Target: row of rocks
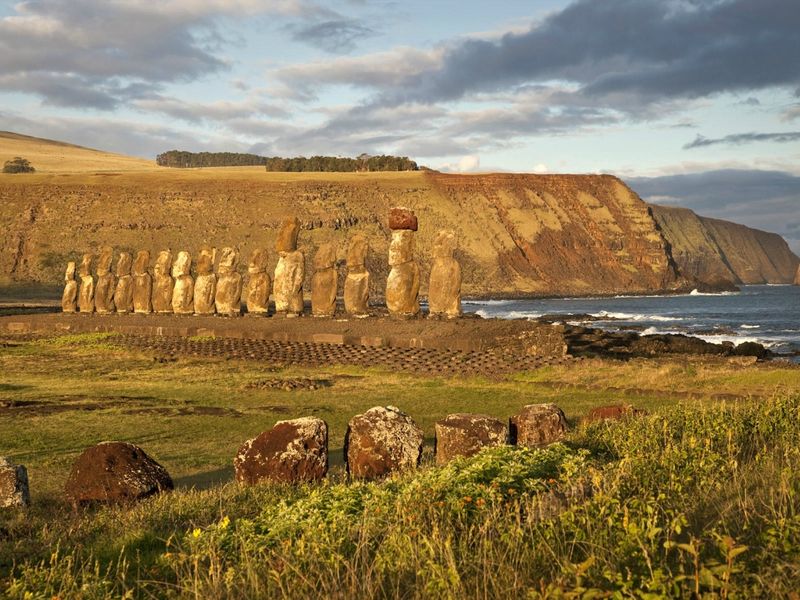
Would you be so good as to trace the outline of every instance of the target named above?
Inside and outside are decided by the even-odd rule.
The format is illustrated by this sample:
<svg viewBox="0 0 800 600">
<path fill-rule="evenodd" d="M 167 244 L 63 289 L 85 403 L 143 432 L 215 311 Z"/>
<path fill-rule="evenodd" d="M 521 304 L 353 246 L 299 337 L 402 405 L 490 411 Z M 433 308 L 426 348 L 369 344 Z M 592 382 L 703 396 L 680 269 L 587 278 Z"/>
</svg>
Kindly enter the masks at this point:
<svg viewBox="0 0 800 600">
<path fill-rule="evenodd" d="M 236 481 L 250 486 L 263 481 L 290 483 L 318 481 L 326 476 L 328 469 L 328 427 L 325 421 L 316 417 L 303 417 L 297 419 L 278 421 L 274 427 L 245 442 L 238 451 L 233 461 Z M 173 482 L 166 469 L 135 444 L 114 441 L 100 443 L 83 451 L 74 462 L 65 486 L 66 498 L 76 506 L 94 503 L 130 503 L 173 488 Z M 512 444 L 528 447 L 542 447 L 563 439 L 568 427 L 564 414 L 557 405 L 549 403 L 528 405 L 507 421 L 481 414 L 459 413 L 449 415 L 435 423 L 435 447 L 436 463 L 442 466 L 457 457 L 471 457 L 484 448 Z M 370 480 L 418 467 L 422 457 L 423 433 L 411 417 L 395 406 L 372 408 L 350 419 L 344 441 L 344 455 L 347 472 L 351 478 Z M 27 472 L 25 467 L 0 458 L 0 507 L 29 505 Z M 588 419 L 618 418 L 641 414 L 628 405 L 595 408 Z"/>
<path fill-rule="evenodd" d="M 91 273 L 93 255 L 83 254 L 76 281 L 76 265 L 72 261 L 67 264 L 62 302 L 63 312 L 100 313 L 164 313 L 205 315 L 216 314 L 231 316 L 241 314 L 241 303 L 245 300 L 249 314 L 264 315 L 268 313 L 270 291 L 274 294 L 276 312 L 295 317 L 304 311 L 303 284 L 305 276 L 305 255 L 296 247 L 301 223 L 296 217 L 284 220 L 276 241 L 279 258 L 274 274 L 274 283 L 266 272 L 268 255 L 265 249 L 256 249 L 249 258 L 247 287 L 243 290 L 243 280 L 237 269 L 239 254 L 235 248 L 223 247 L 216 274 L 214 270 L 217 249 L 204 247 L 198 253 L 195 278 L 191 276 L 192 257 L 188 251 L 179 251 L 174 261 L 170 249 L 159 252 L 151 275 L 149 271 L 150 253 L 145 250 L 138 251 L 135 262 L 129 252 L 121 252 L 117 260 L 115 274 L 111 272 L 114 250 L 105 246 L 99 253 L 95 275 Z M 414 259 L 414 233 L 417 228 L 417 216 L 408 208 L 398 207 L 390 210 L 389 223 L 392 234 L 389 255 L 390 272 L 387 281 L 386 302 L 391 316 L 415 317 L 419 312 L 419 268 Z M 429 314 L 453 318 L 461 315 L 461 269 L 454 257 L 455 235 L 450 231 L 440 231 L 436 239 L 429 288 Z M 368 316 L 369 286 L 370 274 L 365 265 L 369 246 L 365 237 L 357 234 L 350 239 L 347 254 L 347 274 L 342 295 L 347 314 L 359 317 Z M 319 246 L 314 257 L 311 284 L 311 303 L 313 316 L 330 317 L 335 313 L 338 288 L 335 244 L 326 243 Z"/>
</svg>

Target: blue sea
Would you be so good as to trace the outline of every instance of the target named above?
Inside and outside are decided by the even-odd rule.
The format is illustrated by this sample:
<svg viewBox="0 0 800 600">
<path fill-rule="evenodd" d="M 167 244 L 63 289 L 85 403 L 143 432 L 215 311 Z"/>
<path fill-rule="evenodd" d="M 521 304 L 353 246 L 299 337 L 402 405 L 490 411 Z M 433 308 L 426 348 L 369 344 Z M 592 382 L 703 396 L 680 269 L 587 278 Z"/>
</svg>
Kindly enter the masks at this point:
<svg viewBox="0 0 800 600">
<path fill-rule="evenodd" d="M 580 324 L 611 330 L 635 330 L 644 334 L 681 333 L 698 337 L 711 342 L 730 341 L 737 344 L 747 341 L 762 343 L 775 353 L 793 355 L 796 361 L 800 355 L 800 286 L 782 285 L 750 285 L 741 287 L 741 291 L 710 294 L 694 292 L 684 295 L 506 300 L 465 300 L 463 304 L 465 312 L 474 312 L 484 317 L 511 318 L 535 318 L 545 315 L 563 315 L 565 322 Z M 569 317 L 570 315 L 592 315 L 592 321 Z"/>
</svg>

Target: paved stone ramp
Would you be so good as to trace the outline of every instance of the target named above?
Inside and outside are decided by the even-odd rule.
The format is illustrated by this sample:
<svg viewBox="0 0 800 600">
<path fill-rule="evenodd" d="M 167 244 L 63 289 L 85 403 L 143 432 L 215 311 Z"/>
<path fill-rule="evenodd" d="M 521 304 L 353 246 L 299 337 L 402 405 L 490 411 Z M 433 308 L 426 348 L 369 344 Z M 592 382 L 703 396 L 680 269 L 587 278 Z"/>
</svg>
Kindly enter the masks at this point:
<svg viewBox="0 0 800 600">
<path fill-rule="evenodd" d="M 298 342 L 283 342 L 268 340 L 229 338 L 196 339 L 181 337 L 123 335 L 114 341 L 125 347 L 137 349 L 163 356 L 188 356 L 226 358 L 262 361 L 270 364 L 312 366 L 321 366 L 333 364 L 354 365 L 365 367 L 384 367 L 392 370 L 436 376 L 471 375 L 492 376 L 534 369 L 547 365 L 561 364 L 574 359 L 568 358 L 553 358 L 471 351 L 472 352 L 418 348 L 405 348 Z"/>
</svg>

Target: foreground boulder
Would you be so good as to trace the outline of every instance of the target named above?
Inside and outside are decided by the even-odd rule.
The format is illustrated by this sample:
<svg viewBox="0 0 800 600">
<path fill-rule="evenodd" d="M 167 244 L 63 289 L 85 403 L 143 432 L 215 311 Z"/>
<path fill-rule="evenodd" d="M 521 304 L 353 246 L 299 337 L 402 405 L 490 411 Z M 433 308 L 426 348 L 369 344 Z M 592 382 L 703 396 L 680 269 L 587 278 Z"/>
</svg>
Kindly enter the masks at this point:
<svg viewBox="0 0 800 600">
<path fill-rule="evenodd" d="M 348 474 L 354 478 L 373 479 L 382 477 L 396 471 L 416 468 L 420 462 L 423 442 L 423 432 L 409 416 L 396 407 L 374 407 L 350 420 L 345 438 L 344 455 Z"/>
<path fill-rule="evenodd" d="M 165 468 L 146 454 L 140 447 L 130 443 L 110 441 L 102 442 L 83 451 L 74 463 L 65 486 L 66 497 L 75 505 L 98 502 L 117 503 L 133 502 L 164 491 L 173 489 L 173 482 Z"/>
<path fill-rule="evenodd" d="M 645 410 L 636 408 L 628 404 L 617 404 L 615 405 L 610 405 L 597 407 L 589 411 L 584 420 L 586 422 L 605 420 L 618 420 L 640 416 L 647 414 Z"/>
<path fill-rule="evenodd" d="M 534 404 L 525 406 L 518 414 L 511 417 L 510 422 L 510 435 L 511 443 L 519 446 L 534 447 L 546 446 L 562 439 L 568 430 L 568 425 L 564 413 L 557 405 L 550 403 Z"/>
<path fill-rule="evenodd" d="M 266 480 L 289 483 L 313 481 L 323 479 L 328 471 L 328 428 L 326 422 L 316 417 L 305 417 L 296 419 L 277 422 L 273 428 L 244 443 L 234 459 L 235 478 L 238 482 L 250 485 Z"/>
<path fill-rule="evenodd" d="M 468 457 L 475 455 L 483 448 L 508 444 L 509 429 L 507 424 L 495 418 L 481 414 L 458 413 L 449 415 L 435 423 L 435 435 L 436 463 L 442 465 L 459 456 Z"/>
<path fill-rule="evenodd" d="M 30 505 L 30 500 L 27 471 L 25 467 L 21 465 L 16 465 L 7 458 L 0 456 L 0 508 L 11 507 L 21 507 Z"/>
</svg>

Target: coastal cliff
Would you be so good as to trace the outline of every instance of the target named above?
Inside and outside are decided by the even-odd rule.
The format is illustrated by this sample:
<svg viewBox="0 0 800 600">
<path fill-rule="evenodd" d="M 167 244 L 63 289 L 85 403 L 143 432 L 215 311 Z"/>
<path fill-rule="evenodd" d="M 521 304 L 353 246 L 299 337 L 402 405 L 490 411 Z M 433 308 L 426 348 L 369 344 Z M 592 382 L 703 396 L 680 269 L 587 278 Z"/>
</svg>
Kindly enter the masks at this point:
<svg viewBox="0 0 800 600">
<path fill-rule="evenodd" d="M 699 216 L 689 209 L 651 205 L 653 215 L 666 239 L 670 243 L 672 256 L 680 272 L 686 276 L 708 283 L 727 281 L 737 284 L 792 283 L 800 261 L 781 236 L 722 220 Z"/>
</svg>

